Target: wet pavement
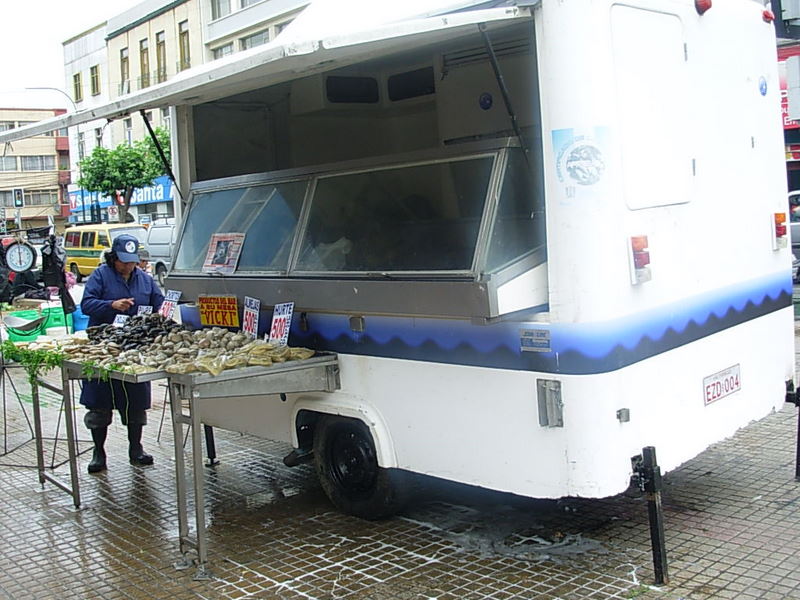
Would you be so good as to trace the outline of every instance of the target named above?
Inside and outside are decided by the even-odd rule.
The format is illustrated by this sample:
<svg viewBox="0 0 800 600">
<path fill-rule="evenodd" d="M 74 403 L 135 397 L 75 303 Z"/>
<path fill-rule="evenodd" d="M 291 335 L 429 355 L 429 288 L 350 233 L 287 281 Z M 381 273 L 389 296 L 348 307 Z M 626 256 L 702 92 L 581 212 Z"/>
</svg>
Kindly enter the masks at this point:
<svg viewBox="0 0 800 600">
<path fill-rule="evenodd" d="M 800 484 L 794 480 L 797 409 L 790 406 L 740 431 L 665 477 L 664 509 L 671 584 L 655 588 L 645 500 L 635 492 L 601 500 L 538 501 L 420 477 L 418 498 L 402 515 L 381 522 L 367 522 L 337 513 L 325 497 L 309 465 L 289 469 L 280 462 L 290 447 L 231 432 L 216 430 L 218 465 L 204 469 L 211 580 L 194 581 L 195 569 L 175 570 L 179 557 L 171 426 L 163 386 L 153 385 L 154 404 L 145 433 L 145 448 L 156 457 L 154 467 L 129 466 L 125 430 L 117 420 L 108 433 L 109 471 L 95 476 L 85 473 L 92 445 L 79 417 L 81 508 L 75 509 L 71 497 L 51 483 L 39 484 L 32 432 L 30 388 L 20 370 L 8 368 L 2 379 L 5 390 L 0 426 L 0 599 L 301 599 L 440 600 L 528 598 L 533 599 L 800 599 Z M 47 472 L 69 484 L 60 396 L 42 390 Z"/>
</svg>

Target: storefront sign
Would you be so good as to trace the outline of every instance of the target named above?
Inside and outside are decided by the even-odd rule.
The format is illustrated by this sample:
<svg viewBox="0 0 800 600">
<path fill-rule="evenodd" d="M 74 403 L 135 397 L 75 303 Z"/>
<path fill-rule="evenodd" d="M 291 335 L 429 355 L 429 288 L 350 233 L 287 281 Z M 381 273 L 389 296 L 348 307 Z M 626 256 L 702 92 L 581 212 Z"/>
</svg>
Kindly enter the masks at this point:
<svg viewBox="0 0 800 600">
<path fill-rule="evenodd" d="M 239 327 L 239 323 L 237 299 L 235 295 L 215 296 L 211 296 L 199 295 L 198 302 L 201 324 L 205 326 Z"/>
<path fill-rule="evenodd" d="M 260 309 L 260 300 L 245 295 L 244 300 L 244 306 L 242 331 L 254 339 L 257 335 Z"/>
<path fill-rule="evenodd" d="M 286 346 L 288 343 L 288 337 L 292 318 L 294 303 L 290 302 L 275 305 L 272 320 L 269 337 L 269 342 L 281 346 Z"/>
<path fill-rule="evenodd" d="M 174 311 L 180 298 L 182 292 L 175 290 L 168 290 L 166 293 L 165 298 L 159 310 L 159 314 L 168 319 L 173 319 Z"/>
</svg>

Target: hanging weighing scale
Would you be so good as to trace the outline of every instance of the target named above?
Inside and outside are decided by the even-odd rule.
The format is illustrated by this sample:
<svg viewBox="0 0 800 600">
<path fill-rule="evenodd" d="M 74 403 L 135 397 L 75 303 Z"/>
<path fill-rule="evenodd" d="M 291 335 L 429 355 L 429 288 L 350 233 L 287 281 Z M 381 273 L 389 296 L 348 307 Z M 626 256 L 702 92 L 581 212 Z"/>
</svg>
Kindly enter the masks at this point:
<svg viewBox="0 0 800 600">
<path fill-rule="evenodd" d="M 20 241 L 15 241 L 6 248 L 6 262 L 11 270 L 17 273 L 28 271 L 34 267 L 36 263 L 36 252 L 33 246 L 28 243 Z"/>
</svg>

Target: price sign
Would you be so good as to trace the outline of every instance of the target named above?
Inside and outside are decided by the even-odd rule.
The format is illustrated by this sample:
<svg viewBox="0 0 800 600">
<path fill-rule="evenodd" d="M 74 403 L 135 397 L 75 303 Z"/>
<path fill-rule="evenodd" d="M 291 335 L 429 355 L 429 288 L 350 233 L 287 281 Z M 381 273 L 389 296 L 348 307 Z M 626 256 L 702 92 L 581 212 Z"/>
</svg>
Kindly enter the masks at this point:
<svg viewBox="0 0 800 600">
<path fill-rule="evenodd" d="M 294 303 L 290 302 L 275 305 L 273 315 L 268 341 L 279 346 L 286 346 L 288 343 L 288 337 L 292 318 Z"/>
<path fill-rule="evenodd" d="M 165 295 L 165 299 L 160 307 L 159 312 L 164 318 L 171 319 L 173 316 L 177 303 L 180 298 L 182 292 L 175 290 L 168 290 Z"/>
<path fill-rule="evenodd" d="M 137 309 L 137 315 L 147 314 L 151 314 L 153 311 L 153 307 L 150 305 L 139 305 Z"/>
<path fill-rule="evenodd" d="M 243 332 L 254 339 L 257 335 L 260 307 L 260 300 L 252 297 L 245 296 L 244 300 L 243 323 L 242 328 Z"/>
<path fill-rule="evenodd" d="M 239 321 L 237 299 L 235 295 L 212 296 L 208 295 L 199 295 L 198 302 L 201 324 L 205 326 L 239 327 Z"/>
<path fill-rule="evenodd" d="M 124 325 L 127 321 L 129 317 L 128 315 L 123 314 L 119 314 L 117 315 L 116 315 L 114 320 L 112 324 L 113 327 L 123 327 Z"/>
</svg>

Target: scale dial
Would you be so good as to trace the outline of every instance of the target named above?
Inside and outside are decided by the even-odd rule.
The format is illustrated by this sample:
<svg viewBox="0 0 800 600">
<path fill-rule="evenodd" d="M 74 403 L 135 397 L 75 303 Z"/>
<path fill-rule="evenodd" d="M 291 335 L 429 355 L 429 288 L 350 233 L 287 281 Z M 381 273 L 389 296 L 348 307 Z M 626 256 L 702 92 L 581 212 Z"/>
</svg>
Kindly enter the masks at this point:
<svg viewBox="0 0 800 600">
<path fill-rule="evenodd" d="M 35 250 L 30 244 L 23 242 L 15 242 L 6 247 L 6 261 L 10 269 L 15 272 L 20 273 L 30 270 L 36 265 L 36 254 Z"/>
</svg>

